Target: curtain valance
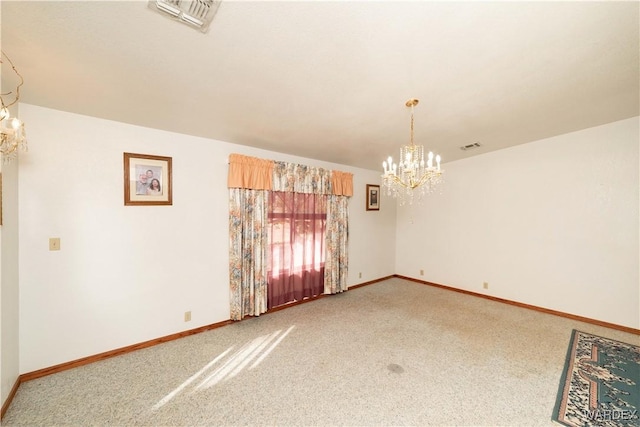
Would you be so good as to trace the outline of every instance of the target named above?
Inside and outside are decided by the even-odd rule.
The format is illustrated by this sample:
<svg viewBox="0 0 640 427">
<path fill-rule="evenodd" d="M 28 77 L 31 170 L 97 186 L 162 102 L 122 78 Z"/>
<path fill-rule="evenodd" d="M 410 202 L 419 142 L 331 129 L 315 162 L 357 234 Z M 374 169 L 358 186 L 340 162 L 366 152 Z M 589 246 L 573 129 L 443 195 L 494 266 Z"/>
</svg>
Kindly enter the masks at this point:
<svg viewBox="0 0 640 427">
<path fill-rule="evenodd" d="M 353 174 L 345 172 L 337 171 L 332 171 L 332 194 L 337 195 L 349 196 L 353 196 Z"/>
<path fill-rule="evenodd" d="M 241 188 L 259 190 L 271 190 L 273 181 L 273 169 L 274 161 L 267 160 L 235 154 L 230 154 L 229 159 L 228 188 Z"/>
<path fill-rule="evenodd" d="M 229 166 L 228 187 L 303 193 L 353 196 L 353 174 L 345 172 L 331 170 L 292 163 L 267 160 L 235 154 L 231 154 L 229 158 Z"/>
<path fill-rule="evenodd" d="M 276 161 L 274 164 L 274 177 L 273 190 L 276 191 L 315 194 L 331 194 L 331 186 L 330 171 L 325 169 L 312 167 L 293 163 Z"/>
</svg>

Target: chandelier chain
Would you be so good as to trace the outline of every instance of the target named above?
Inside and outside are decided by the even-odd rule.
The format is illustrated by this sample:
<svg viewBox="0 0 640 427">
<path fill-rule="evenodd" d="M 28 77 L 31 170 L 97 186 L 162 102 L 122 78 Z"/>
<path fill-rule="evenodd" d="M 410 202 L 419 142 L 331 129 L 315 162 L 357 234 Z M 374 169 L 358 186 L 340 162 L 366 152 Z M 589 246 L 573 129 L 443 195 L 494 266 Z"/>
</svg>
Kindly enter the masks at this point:
<svg viewBox="0 0 640 427">
<path fill-rule="evenodd" d="M 414 107 L 412 104 L 411 109 L 411 115 L 410 134 L 410 142 L 413 147 L 414 145 Z"/>
</svg>

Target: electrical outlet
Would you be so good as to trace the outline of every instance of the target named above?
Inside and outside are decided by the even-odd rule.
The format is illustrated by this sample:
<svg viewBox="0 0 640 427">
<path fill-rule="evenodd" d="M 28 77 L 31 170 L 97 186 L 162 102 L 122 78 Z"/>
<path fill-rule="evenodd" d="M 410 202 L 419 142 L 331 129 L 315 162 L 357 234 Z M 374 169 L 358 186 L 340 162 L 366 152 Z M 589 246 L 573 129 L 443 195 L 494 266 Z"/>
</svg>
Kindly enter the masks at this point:
<svg viewBox="0 0 640 427">
<path fill-rule="evenodd" d="M 489 289 L 489 285 L 488 282 L 483 282 L 483 288 L 485 289 Z"/>
<path fill-rule="evenodd" d="M 362 272 L 359 272 L 359 278 L 362 278 Z"/>
<path fill-rule="evenodd" d="M 420 276 L 424 276 L 424 270 L 421 269 L 420 272 Z"/>
<path fill-rule="evenodd" d="M 49 250 L 52 251 L 59 251 L 60 249 L 60 238 L 50 238 L 49 241 Z"/>
<path fill-rule="evenodd" d="M 188 311 L 184 313 L 184 321 L 187 322 L 191 321 L 191 311 Z"/>
</svg>

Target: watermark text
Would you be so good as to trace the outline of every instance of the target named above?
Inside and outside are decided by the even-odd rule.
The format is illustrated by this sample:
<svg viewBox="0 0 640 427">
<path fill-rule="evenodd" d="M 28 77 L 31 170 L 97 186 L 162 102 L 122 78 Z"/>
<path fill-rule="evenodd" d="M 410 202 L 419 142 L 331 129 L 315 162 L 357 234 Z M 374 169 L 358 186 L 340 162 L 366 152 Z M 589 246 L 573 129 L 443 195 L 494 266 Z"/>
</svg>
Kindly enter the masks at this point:
<svg viewBox="0 0 640 427">
<path fill-rule="evenodd" d="M 609 421 L 616 420 L 623 421 L 632 420 L 638 418 L 637 410 L 618 410 L 598 409 L 593 410 L 584 410 L 584 416 L 591 420 L 602 421 Z"/>
</svg>

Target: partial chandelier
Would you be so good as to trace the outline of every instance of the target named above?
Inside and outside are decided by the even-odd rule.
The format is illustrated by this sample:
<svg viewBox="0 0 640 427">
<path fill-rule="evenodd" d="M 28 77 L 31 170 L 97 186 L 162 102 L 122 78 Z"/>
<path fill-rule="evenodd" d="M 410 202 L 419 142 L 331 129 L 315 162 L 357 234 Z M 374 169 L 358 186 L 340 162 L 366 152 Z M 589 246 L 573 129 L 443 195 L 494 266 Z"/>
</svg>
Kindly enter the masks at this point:
<svg viewBox="0 0 640 427">
<path fill-rule="evenodd" d="M 24 128 L 24 123 L 16 117 L 11 116 L 9 108 L 18 102 L 20 95 L 20 89 L 24 82 L 23 78 L 17 70 L 13 63 L 3 50 L 1 51 L 0 64 L 4 64 L 3 58 L 4 56 L 18 78 L 18 82 L 14 91 L 0 94 L 0 153 L 5 163 L 10 161 L 16 157 L 19 149 L 27 152 L 27 145 L 26 134 Z M 14 96 L 11 102 L 5 100 L 8 96 Z"/>
<path fill-rule="evenodd" d="M 387 195 L 393 196 L 399 200 L 401 205 L 407 203 L 412 204 L 415 199 L 419 200 L 425 195 L 433 191 L 435 187 L 443 181 L 442 177 L 443 171 L 440 166 L 442 156 L 429 152 L 425 163 L 424 146 L 414 144 L 414 108 L 420 100 L 411 98 L 404 104 L 411 109 L 410 136 L 410 144 L 402 146 L 400 150 L 400 160 L 399 164 L 394 163 L 391 155 L 383 164 L 384 173 L 382 177 L 382 186 Z"/>
</svg>

